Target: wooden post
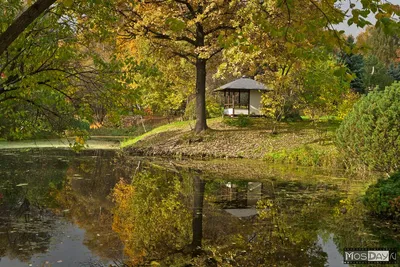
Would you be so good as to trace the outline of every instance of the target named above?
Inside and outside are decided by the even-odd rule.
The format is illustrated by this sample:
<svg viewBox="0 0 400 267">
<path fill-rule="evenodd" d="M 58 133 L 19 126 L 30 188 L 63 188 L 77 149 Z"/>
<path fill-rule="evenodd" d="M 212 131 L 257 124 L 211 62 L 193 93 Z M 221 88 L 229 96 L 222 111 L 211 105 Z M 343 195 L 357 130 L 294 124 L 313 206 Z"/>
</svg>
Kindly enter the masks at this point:
<svg viewBox="0 0 400 267">
<path fill-rule="evenodd" d="M 232 98 L 233 108 L 233 112 L 232 116 L 236 115 L 235 114 L 235 93 L 233 90 L 232 94 Z"/>
<path fill-rule="evenodd" d="M 252 115 L 250 113 L 250 88 L 248 91 L 248 116 Z"/>
</svg>

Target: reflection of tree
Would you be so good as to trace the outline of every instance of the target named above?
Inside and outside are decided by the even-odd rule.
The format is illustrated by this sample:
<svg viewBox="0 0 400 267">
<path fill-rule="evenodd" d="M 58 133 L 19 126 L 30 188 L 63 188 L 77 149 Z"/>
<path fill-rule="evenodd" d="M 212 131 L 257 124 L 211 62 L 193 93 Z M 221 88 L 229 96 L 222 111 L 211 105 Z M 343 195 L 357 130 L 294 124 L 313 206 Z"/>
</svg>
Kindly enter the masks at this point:
<svg viewBox="0 0 400 267">
<path fill-rule="evenodd" d="M 112 155 L 104 151 L 96 152 L 86 152 L 90 157 L 84 155 L 78 156 L 69 151 L 58 150 L 54 151 L 42 150 L 38 151 L 34 150 L 26 153 L 11 153 L 1 156 L 0 165 L 0 174 L 2 178 L 0 182 L 0 256 L 6 256 L 10 258 L 17 258 L 22 261 L 28 261 L 34 254 L 46 252 L 49 248 L 51 237 L 54 233 L 57 213 L 64 215 L 73 222 L 86 230 L 84 243 L 87 247 L 100 256 L 107 259 L 119 257 L 122 250 L 118 236 L 112 230 L 111 202 L 107 197 L 117 181 L 119 176 L 125 176 L 122 172 L 114 172 L 112 165 Z"/>
<path fill-rule="evenodd" d="M 116 233 L 112 232 L 112 203 L 107 197 L 117 181 L 119 175 L 125 175 L 119 172 L 114 172 L 112 165 L 112 159 L 108 157 L 102 157 L 88 158 L 84 157 L 72 161 L 66 173 L 67 175 L 63 188 L 55 192 L 55 197 L 59 206 L 58 212 L 61 213 L 66 210 L 65 216 L 75 224 L 86 230 L 84 244 L 94 253 L 105 259 L 114 259 L 119 258 L 122 250 L 120 241 Z"/>
<path fill-rule="evenodd" d="M 178 174 L 173 174 L 162 171 L 153 171 L 146 171 L 136 176 L 131 185 L 124 182 L 118 183 L 113 196 L 117 205 L 115 210 L 114 227 L 124 241 L 126 253 L 130 258 L 130 263 L 134 265 L 157 261 L 166 264 L 191 263 L 197 265 L 205 264 L 211 258 L 216 262 L 241 266 L 256 266 L 269 263 L 279 264 L 283 263 L 300 262 L 306 265 L 312 264 L 318 266 L 325 264 L 327 257 L 320 246 L 315 243 L 318 238 L 318 225 L 324 218 L 323 214 L 329 214 L 329 209 L 325 201 L 312 206 L 312 201 L 302 202 L 298 200 L 282 202 L 278 193 L 274 200 L 275 205 L 265 206 L 260 216 L 240 219 L 220 210 L 217 205 L 204 201 L 205 182 L 201 179 L 198 173 L 187 173 L 183 171 Z M 213 194 L 219 188 L 212 182 L 208 182 L 207 189 L 208 194 Z M 195 249 L 195 255 L 200 256 L 192 259 L 190 256 L 193 248 L 201 248 L 203 242 L 202 253 Z M 317 223 L 313 226 L 306 225 L 302 222 L 307 221 L 307 217 Z M 190 217 L 190 207 L 194 208 Z M 310 205 L 315 208 L 309 211 Z M 216 199 L 206 197 L 210 200 Z"/>
<path fill-rule="evenodd" d="M 324 266 L 327 260 L 327 255 L 317 243 L 321 228 L 332 213 L 329 201 L 335 201 L 335 195 L 330 191 L 319 193 L 318 187 L 309 184 L 280 182 L 274 184 L 269 181 L 257 186 L 262 187 L 262 199 L 258 203 L 259 212 L 257 216 L 234 218 L 226 213 L 219 213 L 225 229 L 221 232 L 225 234 L 223 242 L 216 243 L 213 238 L 204 241 L 217 261 L 228 266 Z M 222 197 L 214 198 L 221 207 L 236 208 L 231 205 L 237 203 L 237 208 L 243 208 L 243 201 L 236 198 L 234 203 L 230 198 L 226 199 L 228 206 L 221 202 Z M 229 182 L 229 188 L 236 188 L 235 195 L 246 198 L 250 194 L 244 194 L 238 189 L 250 187 L 242 182 Z M 212 183 L 207 186 L 214 189 L 214 194 L 219 193 L 225 194 L 226 182 L 220 183 L 221 188 Z M 227 226 L 233 227 L 230 231 L 226 231 Z M 313 192 L 312 198 L 308 195 Z M 203 229 L 207 233 L 209 229 Z M 236 224 L 232 221 L 236 219 Z"/>
<path fill-rule="evenodd" d="M 312 180 L 272 180 L 254 183 L 247 181 L 203 180 L 204 173 L 181 169 L 172 173 L 161 168 L 152 168 L 135 176 L 131 185 L 124 182 L 119 183 L 113 193 L 116 204 L 113 226 L 123 240 L 130 265 L 150 264 L 153 260 L 164 266 L 191 264 L 197 266 L 326 266 L 328 258 L 326 248 L 322 242 L 332 236 L 339 249 L 349 246 L 392 244 L 383 240 L 382 235 L 378 237 L 370 235 L 377 231 L 365 226 L 365 210 L 346 202 L 345 193 L 355 185 L 345 181 L 341 184 L 333 184 Z M 232 210 L 246 209 L 255 202 L 253 198 L 260 199 L 258 203 L 258 214 L 250 212 L 245 215 L 236 215 Z M 201 250 L 192 250 L 201 246 Z"/>
<path fill-rule="evenodd" d="M 62 184 L 65 172 L 68 166 L 66 162 L 48 157 L 42 157 L 34 152 L 30 153 L 23 153 L 2 155 L 0 162 L 0 174 L 1 178 L 0 185 L 0 257 L 6 256 L 12 259 L 17 258 L 22 261 L 29 261 L 32 256 L 37 253 L 44 253 L 49 247 L 50 241 L 54 227 L 54 216 L 47 211 L 45 207 L 54 207 L 56 204 L 52 192 L 55 188 L 59 188 Z"/>
<path fill-rule="evenodd" d="M 191 242 L 192 247 L 195 251 L 195 254 L 198 254 L 202 247 L 203 231 L 203 209 L 204 201 L 205 181 L 197 174 L 193 176 L 193 200 L 192 235 L 192 244 Z"/>
<path fill-rule="evenodd" d="M 26 222 L 24 219 L 0 217 L 0 257 L 6 256 L 12 259 L 16 258 L 24 262 L 28 262 L 34 254 L 43 253 L 49 248 L 50 241 L 52 234 L 54 223 L 54 221 L 51 217 L 48 216 L 39 218 L 37 217 L 32 217 L 33 221 Z"/>
<path fill-rule="evenodd" d="M 326 262 L 327 256 L 315 242 L 318 238 L 318 224 L 324 216 L 320 215 L 330 213 L 326 202 L 314 205 L 314 210 L 307 212 L 305 208 L 309 209 L 311 201 L 301 203 L 298 199 L 291 201 L 281 202 L 280 194 L 275 195 L 274 205 L 265 206 L 260 216 L 239 219 L 221 210 L 215 204 L 204 202 L 205 181 L 201 179 L 198 173 L 187 173 L 182 171 L 178 174 L 172 174 L 162 170 L 153 172 L 145 171 L 134 177 L 132 185 L 120 182 L 115 189 L 114 196 L 116 206 L 113 226 L 124 241 L 126 254 L 130 257 L 130 263 L 134 265 L 157 261 L 166 264 L 191 263 L 197 265 L 205 264 L 211 258 L 216 262 L 241 266 L 256 266 L 269 263 L 277 264 L 298 262 L 320 266 Z M 213 194 L 219 187 L 208 181 L 207 194 Z M 316 220 L 316 226 L 304 225 L 303 221 L 307 221 L 305 217 Z M 193 259 L 190 256 L 193 248 L 201 248 L 203 240 L 204 242 L 201 255 L 199 250 L 195 250 L 195 255 L 200 256 Z M 268 185 L 259 185 L 266 188 L 268 194 Z"/>
<path fill-rule="evenodd" d="M 357 193 L 341 200 L 335 207 L 335 213 L 332 217 L 332 222 L 329 229 L 334 235 L 333 239 L 339 250 L 343 252 L 344 248 L 361 247 L 366 247 L 370 248 L 379 247 L 400 248 L 400 235 L 397 233 L 396 228 L 392 229 L 384 227 L 385 223 L 368 215 L 366 208 L 364 207 L 360 198 L 361 192 L 357 192 Z"/>
<path fill-rule="evenodd" d="M 190 185 L 187 179 L 182 179 L 177 175 L 165 175 L 166 171 L 159 173 L 152 173 L 145 171 L 133 177 L 132 185 L 121 182 L 115 187 L 114 198 L 117 205 L 114 214 L 114 219 L 113 228 L 121 237 L 124 241 L 126 254 L 130 257 L 130 263 L 135 264 L 154 260 L 158 261 L 162 259 L 168 263 L 168 258 L 175 254 L 182 252 L 185 247 L 189 244 L 191 231 L 190 232 L 191 215 L 189 205 L 189 197 Z"/>
</svg>

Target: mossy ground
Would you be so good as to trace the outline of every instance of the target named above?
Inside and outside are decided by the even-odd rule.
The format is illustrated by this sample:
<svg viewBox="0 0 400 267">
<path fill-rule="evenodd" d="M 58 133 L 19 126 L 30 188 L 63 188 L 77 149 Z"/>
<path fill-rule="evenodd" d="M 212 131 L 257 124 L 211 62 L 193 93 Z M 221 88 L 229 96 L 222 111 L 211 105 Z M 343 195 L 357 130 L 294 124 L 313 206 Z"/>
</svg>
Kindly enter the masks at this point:
<svg viewBox="0 0 400 267">
<path fill-rule="evenodd" d="M 270 162 L 289 163 L 310 166 L 336 167 L 342 164 L 334 143 L 335 131 L 339 125 L 339 121 L 326 121 L 314 122 L 310 121 L 292 122 L 284 122 L 277 124 L 270 120 L 263 118 L 252 118 L 246 127 L 236 127 L 228 120 L 237 120 L 228 118 L 217 118 L 208 120 L 209 129 L 199 134 L 195 134 L 192 130 L 194 127 L 195 121 L 180 121 L 158 127 L 140 136 L 124 141 L 121 145 L 128 153 L 148 156 L 152 155 L 199 158 L 236 158 L 263 159 Z"/>
</svg>

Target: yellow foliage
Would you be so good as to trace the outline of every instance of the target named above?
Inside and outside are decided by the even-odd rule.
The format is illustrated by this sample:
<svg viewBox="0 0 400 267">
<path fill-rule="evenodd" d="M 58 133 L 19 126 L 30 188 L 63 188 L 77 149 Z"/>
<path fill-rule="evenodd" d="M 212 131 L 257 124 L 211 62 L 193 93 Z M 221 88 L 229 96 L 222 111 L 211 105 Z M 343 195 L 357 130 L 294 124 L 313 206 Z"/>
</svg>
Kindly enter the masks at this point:
<svg viewBox="0 0 400 267">
<path fill-rule="evenodd" d="M 359 100 L 360 96 L 359 94 L 352 92 L 349 93 L 343 96 L 343 102 L 339 105 L 338 112 L 337 116 L 341 119 L 342 119 L 350 112 L 353 107 L 354 104 Z"/>
<path fill-rule="evenodd" d="M 170 250 L 182 249 L 190 240 L 190 233 L 191 213 L 189 209 L 186 205 L 188 199 L 185 198 L 181 182 L 178 177 L 173 176 L 167 177 L 151 173 L 143 172 L 135 176 L 131 185 L 122 180 L 115 186 L 113 193 L 113 200 L 116 204 L 114 210 L 114 215 L 112 228 L 120 237 L 124 244 L 124 251 L 132 265 L 147 263 L 146 260 L 164 257 Z"/>
</svg>

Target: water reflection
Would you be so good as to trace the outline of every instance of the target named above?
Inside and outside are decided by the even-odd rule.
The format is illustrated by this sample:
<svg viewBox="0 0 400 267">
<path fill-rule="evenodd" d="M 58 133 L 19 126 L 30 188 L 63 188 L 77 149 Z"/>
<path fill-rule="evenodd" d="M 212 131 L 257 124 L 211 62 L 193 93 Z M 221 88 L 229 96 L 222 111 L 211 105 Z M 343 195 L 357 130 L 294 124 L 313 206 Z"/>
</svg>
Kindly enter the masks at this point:
<svg viewBox="0 0 400 267">
<path fill-rule="evenodd" d="M 204 173 L 190 169 L 153 168 L 150 164 L 135 175 L 132 182 L 120 182 L 114 193 L 116 205 L 113 227 L 124 242 L 128 265 L 157 264 L 164 266 L 176 265 L 213 266 L 343 266 L 341 255 L 344 247 L 378 247 L 389 243 L 382 238 L 376 238 L 378 233 L 365 220 L 369 220 L 359 200 L 359 195 L 348 191 L 349 183 L 343 179 L 335 179 L 326 183 L 320 181 L 306 180 L 265 179 L 260 181 L 227 180 L 216 177 L 210 179 Z M 366 184 L 366 180 L 354 181 L 354 188 L 362 188 L 357 183 Z M 395 238 L 392 236 L 390 245 L 400 247 Z"/>
<path fill-rule="evenodd" d="M 360 201 L 360 196 L 370 180 L 353 178 L 346 179 L 344 174 L 328 171 L 294 168 L 287 166 L 268 166 L 259 162 L 238 161 L 212 162 L 175 162 L 164 159 L 146 158 L 126 158 L 107 151 L 87 151 L 79 155 L 63 150 L 33 150 L 25 152 L 2 151 L 0 157 L 0 266 L 107 266 L 111 264 L 120 265 L 209 266 L 342 266 L 341 253 L 345 247 L 400 247 L 400 238 L 393 229 L 385 228 L 383 224 L 368 217 Z"/>
<path fill-rule="evenodd" d="M 0 266 L 48 266 L 56 264 L 71 266 L 81 265 L 106 264 L 117 258 L 121 258 L 122 245 L 118 237 L 111 229 L 112 218 L 111 211 L 111 202 L 107 197 L 119 178 L 113 167 L 113 160 L 114 154 L 106 151 L 92 152 L 76 156 L 72 151 L 33 150 L 24 152 L 2 151 L 0 163 Z"/>
</svg>

